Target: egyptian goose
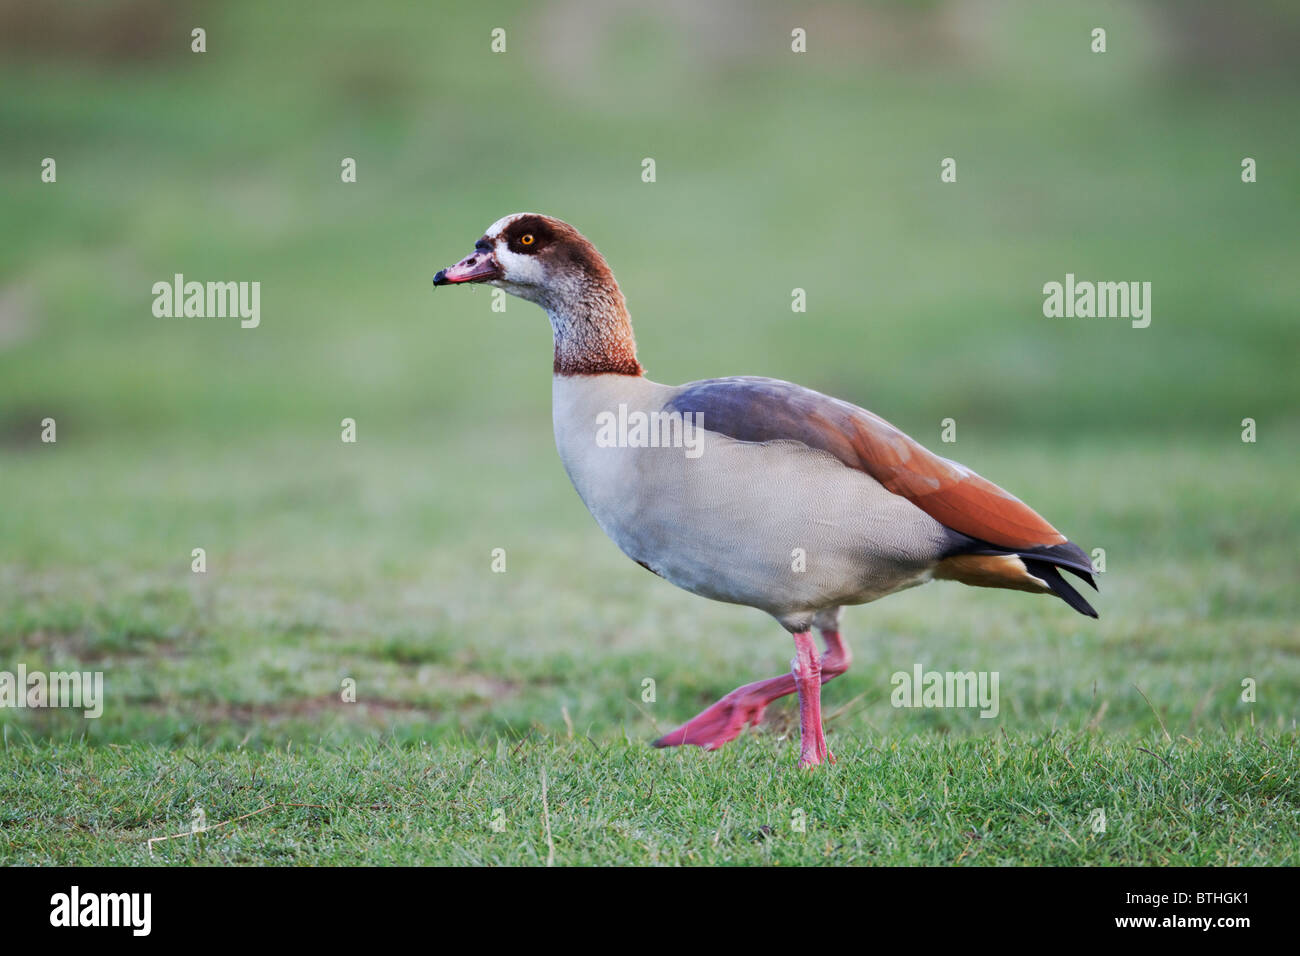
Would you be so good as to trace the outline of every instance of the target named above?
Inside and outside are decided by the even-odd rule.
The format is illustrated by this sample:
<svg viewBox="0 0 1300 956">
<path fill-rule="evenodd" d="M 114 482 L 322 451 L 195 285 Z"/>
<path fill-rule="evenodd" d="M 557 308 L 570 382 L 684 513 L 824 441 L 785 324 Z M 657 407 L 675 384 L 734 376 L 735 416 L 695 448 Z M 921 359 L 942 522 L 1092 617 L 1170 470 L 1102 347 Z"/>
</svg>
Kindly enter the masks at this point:
<svg viewBox="0 0 1300 956">
<path fill-rule="evenodd" d="M 754 377 L 721 378 L 668 387 L 643 376 L 623 295 L 603 257 L 574 227 L 552 217 L 520 212 L 493 223 L 465 259 L 437 273 L 432 284 L 485 283 L 540 305 L 549 315 L 554 337 L 553 424 L 558 452 L 573 485 L 600 527 L 632 560 L 683 589 L 706 597 L 765 610 L 793 635 L 795 651 L 790 674 L 744 685 L 654 743 L 660 747 L 692 744 L 715 750 L 758 722 L 769 702 L 797 692 L 801 723 L 800 768 L 835 761 L 826 744 L 820 708 L 820 684 L 846 671 L 852 657 L 838 630 L 841 609 L 940 578 L 977 586 L 1055 594 L 1084 615 L 1098 615 L 1060 573 L 1063 568 L 1096 587 L 1087 555 L 1023 502 L 958 463 L 937 456 L 878 416 L 859 407 L 785 381 Z M 827 649 L 819 656 L 810 630 L 819 629 Z"/>
</svg>

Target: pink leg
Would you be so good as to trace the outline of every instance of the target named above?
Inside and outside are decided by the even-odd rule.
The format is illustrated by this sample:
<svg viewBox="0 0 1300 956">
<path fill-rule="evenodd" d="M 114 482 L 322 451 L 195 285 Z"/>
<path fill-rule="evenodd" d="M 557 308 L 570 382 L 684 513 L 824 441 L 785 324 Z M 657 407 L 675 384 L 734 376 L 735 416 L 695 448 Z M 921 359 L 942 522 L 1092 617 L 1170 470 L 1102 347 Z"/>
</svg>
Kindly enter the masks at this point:
<svg viewBox="0 0 1300 956">
<path fill-rule="evenodd" d="M 838 631 L 823 630 L 821 634 L 826 645 L 826 652 L 821 656 L 822 684 L 847 671 L 852 661 L 852 656 L 851 652 Z"/>
<path fill-rule="evenodd" d="M 816 766 L 824 761 L 835 763 L 834 755 L 828 751 L 824 735 L 820 701 L 820 693 L 822 681 L 821 665 L 810 632 L 801 632 L 794 635 L 796 655 L 791 664 L 793 677 L 799 697 L 801 732 L 801 753 L 798 765 L 800 769 Z"/>
<path fill-rule="evenodd" d="M 752 683 L 737 688 L 694 718 L 655 741 L 655 747 L 698 745 L 710 750 L 716 750 L 739 735 L 745 727 L 755 725 L 761 720 L 767 705 L 797 690 L 795 675 L 791 674 Z M 820 682 L 824 683 L 847 670 L 851 662 L 851 654 L 838 631 L 821 631 L 828 648 L 820 660 Z"/>
</svg>

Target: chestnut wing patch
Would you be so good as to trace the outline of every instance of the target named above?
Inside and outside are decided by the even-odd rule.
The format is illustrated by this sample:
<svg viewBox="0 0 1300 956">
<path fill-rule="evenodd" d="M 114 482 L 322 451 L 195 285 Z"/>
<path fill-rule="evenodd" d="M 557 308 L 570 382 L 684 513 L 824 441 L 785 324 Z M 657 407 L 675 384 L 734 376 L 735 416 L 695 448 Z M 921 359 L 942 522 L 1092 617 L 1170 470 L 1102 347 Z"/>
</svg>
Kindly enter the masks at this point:
<svg viewBox="0 0 1300 956">
<path fill-rule="evenodd" d="M 1008 549 L 1033 548 L 1062 544 L 1068 540 L 1024 502 L 961 465 L 934 454 L 883 419 L 859 407 L 788 382 L 758 377 L 738 377 L 700 381 L 686 386 L 668 403 L 667 410 L 702 413 L 702 428 L 750 443 L 790 439 L 829 453 L 846 465 L 871 475 L 888 490 L 907 499 L 948 528 L 984 542 Z"/>
</svg>

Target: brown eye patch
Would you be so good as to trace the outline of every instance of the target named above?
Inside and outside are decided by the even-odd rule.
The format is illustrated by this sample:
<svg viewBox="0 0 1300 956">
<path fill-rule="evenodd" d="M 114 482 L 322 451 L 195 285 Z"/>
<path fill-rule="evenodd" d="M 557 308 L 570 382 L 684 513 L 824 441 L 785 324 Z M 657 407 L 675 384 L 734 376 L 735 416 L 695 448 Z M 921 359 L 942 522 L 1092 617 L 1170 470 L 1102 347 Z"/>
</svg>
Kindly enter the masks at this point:
<svg viewBox="0 0 1300 956">
<path fill-rule="evenodd" d="M 514 252 L 526 254 L 535 254 L 554 240 L 554 234 L 549 224 L 537 217 L 524 217 L 514 222 L 506 229 L 505 236 L 509 249 Z"/>
</svg>

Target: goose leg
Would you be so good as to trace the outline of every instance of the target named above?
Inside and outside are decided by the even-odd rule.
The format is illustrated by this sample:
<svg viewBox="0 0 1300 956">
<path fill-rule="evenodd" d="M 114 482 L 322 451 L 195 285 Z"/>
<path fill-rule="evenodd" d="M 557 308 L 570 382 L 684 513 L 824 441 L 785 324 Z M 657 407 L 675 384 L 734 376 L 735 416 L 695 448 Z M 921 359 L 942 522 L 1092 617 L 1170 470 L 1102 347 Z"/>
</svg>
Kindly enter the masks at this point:
<svg viewBox="0 0 1300 956">
<path fill-rule="evenodd" d="M 794 634 L 796 654 L 791 663 L 792 673 L 799 699 L 801 731 L 801 754 L 797 766 L 802 769 L 819 765 L 824 761 L 834 763 L 835 757 L 828 749 L 825 741 L 820 700 L 822 677 L 821 666 L 811 634 L 807 631 Z"/>
<path fill-rule="evenodd" d="M 654 747 L 697 745 L 714 751 L 737 737 L 744 728 L 759 723 L 768 703 L 796 691 L 794 676 L 788 674 L 738 687 L 694 718 L 655 741 Z"/>
<path fill-rule="evenodd" d="M 696 745 L 714 751 L 734 739 L 748 726 L 756 725 L 762 718 L 768 704 L 797 690 L 796 676 L 791 674 L 754 682 L 738 687 L 694 718 L 655 741 L 654 747 Z M 847 670 L 851 662 L 851 653 L 838 630 L 820 629 L 827 650 L 820 659 L 820 682 L 824 683 Z"/>
</svg>

